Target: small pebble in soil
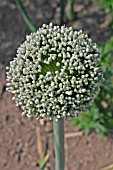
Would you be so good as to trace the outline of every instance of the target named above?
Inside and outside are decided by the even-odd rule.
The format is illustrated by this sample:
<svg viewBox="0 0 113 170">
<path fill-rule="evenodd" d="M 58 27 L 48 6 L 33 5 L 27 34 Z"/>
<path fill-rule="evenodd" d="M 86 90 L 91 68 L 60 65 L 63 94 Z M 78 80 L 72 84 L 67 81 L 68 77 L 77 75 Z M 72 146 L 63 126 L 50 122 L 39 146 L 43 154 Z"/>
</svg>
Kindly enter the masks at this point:
<svg viewBox="0 0 113 170">
<path fill-rule="evenodd" d="M 7 165 L 7 160 L 4 160 L 3 162 L 3 166 L 6 167 Z"/>
<path fill-rule="evenodd" d="M 5 120 L 8 121 L 10 117 L 9 115 L 6 115 Z"/>
</svg>

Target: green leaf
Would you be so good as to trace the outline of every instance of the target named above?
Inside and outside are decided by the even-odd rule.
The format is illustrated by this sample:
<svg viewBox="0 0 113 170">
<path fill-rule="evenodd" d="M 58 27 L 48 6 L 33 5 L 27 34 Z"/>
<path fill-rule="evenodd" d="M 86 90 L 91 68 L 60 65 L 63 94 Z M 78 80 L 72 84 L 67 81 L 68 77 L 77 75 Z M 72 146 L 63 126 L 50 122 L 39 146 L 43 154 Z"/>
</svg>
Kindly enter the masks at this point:
<svg viewBox="0 0 113 170">
<path fill-rule="evenodd" d="M 32 32 L 36 32 L 36 29 L 31 19 L 28 14 L 26 9 L 23 4 L 22 0 L 16 0 L 16 3 L 23 17 L 26 24 L 30 30 Z"/>
</svg>

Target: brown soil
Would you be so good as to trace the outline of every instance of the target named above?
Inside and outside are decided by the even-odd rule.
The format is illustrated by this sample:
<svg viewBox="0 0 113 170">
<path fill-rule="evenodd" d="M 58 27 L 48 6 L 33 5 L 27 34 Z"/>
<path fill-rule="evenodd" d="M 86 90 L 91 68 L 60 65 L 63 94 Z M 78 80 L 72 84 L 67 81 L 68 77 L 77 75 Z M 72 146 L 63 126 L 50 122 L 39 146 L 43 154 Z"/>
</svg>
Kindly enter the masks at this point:
<svg viewBox="0 0 113 170">
<path fill-rule="evenodd" d="M 0 170 L 39 170 L 38 160 L 39 156 L 37 142 L 39 138 L 39 134 L 37 134 L 37 128 L 40 129 L 41 136 L 43 145 L 43 152 L 46 153 L 47 149 L 49 149 L 50 155 L 49 160 L 47 164 L 48 169 L 53 170 L 54 168 L 54 156 L 53 139 L 52 122 L 47 120 L 41 122 L 21 116 L 21 109 L 15 106 L 15 103 L 11 100 L 12 96 L 11 94 L 5 91 L 5 85 L 6 81 L 5 76 L 5 66 L 9 64 L 10 60 L 15 56 L 16 49 L 19 45 L 25 39 L 25 35 L 29 33 L 28 29 L 24 23 L 23 19 L 16 6 L 14 0 L 3 0 L 5 1 L 0 0 L 0 45 L 0 101 Z M 113 163 L 113 141 L 107 137 L 103 139 L 93 132 L 88 136 L 84 135 L 73 126 L 69 123 L 65 123 L 65 145 L 66 165 L 65 170 L 99 170 L 105 166 Z M 108 20 L 110 20 L 110 18 L 104 14 L 102 10 L 98 9 L 96 5 L 90 0 L 75 0 L 75 8 L 77 13 L 76 20 L 73 22 L 66 21 L 66 25 L 72 25 L 76 29 L 82 29 L 90 35 L 97 43 L 101 43 L 108 39 L 112 33 L 107 27 Z M 55 23 L 58 23 L 58 15 L 59 1 L 55 0 L 49 1 L 51 0 L 24 0 L 24 2 L 29 11 L 32 19 L 34 16 L 34 22 L 38 28 L 43 23 L 48 23 L 52 21 Z"/>
</svg>

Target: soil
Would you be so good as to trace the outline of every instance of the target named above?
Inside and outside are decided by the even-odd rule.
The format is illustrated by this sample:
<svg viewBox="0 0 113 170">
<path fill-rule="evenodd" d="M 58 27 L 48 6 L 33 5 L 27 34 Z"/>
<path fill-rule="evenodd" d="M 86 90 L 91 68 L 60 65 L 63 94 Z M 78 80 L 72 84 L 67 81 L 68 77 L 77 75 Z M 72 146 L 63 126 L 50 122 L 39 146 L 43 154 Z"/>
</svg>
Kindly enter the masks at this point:
<svg viewBox="0 0 113 170">
<path fill-rule="evenodd" d="M 16 5 L 14 0 L 3 0 L 5 1 L 0 0 L 0 170 L 39 170 L 39 164 L 40 148 L 45 154 L 49 149 L 49 159 L 46 167 L 49 170 L 54 170 L 54 158 L 53 137 L 52 122 L 48 120 L 40 121 L 40 122 L 33 119 L 30 119 L 24 116 L 21 116 L 21 108 L 16 107 L 15 103 L 11 99 L 13 95 L 5 91 L 5 87 L 6 79 L 5 72 L 5 68 L 9 63 L 13 57 L 15 57 L 17 47 L 24 41 L 25 35 L 30 33 L 30 32 L 25 24 L 21 15 Z M 66 163 L 65 170 L 99 170 L 104 167 L 110 164 L 113 164 L 113 140 L 106 137 L 102 139 L 101 137 L 94 132 L 87 136 L 85 136 L 82 132 L 77 130 L 75 126 L 72 126 L 69 121 L 68 123 L 65 123 L 65 153 L 66 157 L 65 159 Z M 100 44 L 108 39 L 112 33 L 108 28 L 107 25 L 111 17 L 107 15 L 106 16 L 103 10 L 98 8 L 94 1 L 88 0 L 75 0 L 75 6 L 76 14 L 75 19 L 72 23 L 65 18 L 65 24 L 68 26 L 73 26 L 73 28 L 78 30 L 81 29 L 92 37 L 94 41 Z M 23 0 L 24 3 L 28 10 L 28 11 L 36 26 L 38 28 L 44 23 L 48 23 L 52 21 L 58 24 L 59 10 L 59 0 Z M 43 145 L 41 149 L 41 144 Z"/>
</svg>

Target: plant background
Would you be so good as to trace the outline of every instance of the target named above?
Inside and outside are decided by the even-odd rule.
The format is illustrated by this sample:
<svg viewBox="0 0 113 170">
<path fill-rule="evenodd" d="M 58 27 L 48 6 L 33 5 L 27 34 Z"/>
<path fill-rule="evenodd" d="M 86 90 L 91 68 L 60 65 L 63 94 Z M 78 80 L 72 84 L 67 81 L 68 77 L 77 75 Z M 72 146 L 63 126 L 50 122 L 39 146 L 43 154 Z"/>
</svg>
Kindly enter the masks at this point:
<svg viewBox="0 0 113 170">
<path fill-rule="evenodd" d="M 102 52 L 102 59 L 104 66 L 104 73 L 106 80 L 101 87 L 102 90 L 96 99 L 94 105 L 90 109 L 90 113 L 82 114 L 79 118 L 74 120 L 73 123 L 75 126 L 70 123 L 65 123 L 65 138 L 66 160 L 66 170 L 99 170 L 108 165 L 113 163 L 113 144 L 112 135 L 113 133 L 111 128 L 113 123 L 113 75 L 112 69 L 113 67 L 113 54 L 112 50 L 113 44 L 113 40 L 112 36 L 113 32 L 111 24 L 109 28 L 109 23 L 112 23 L 112 15 L 109 11 L 111 7 L 107 10 L 105 10 L 107 5 L 100 0 L 103 3 L 99 5 L 95 0 L 75 0 L 74 7 L 76 13 L 73 21 L 68 20 L 67 12 L 65 12 L 65 24 L 72 27 L 77 30 L 81 29 L 90 36 L 93 40 L 99 44 L 99 47 Z M 52 122 L 48 120 L 44 120 L 43 122 L 38 122 L 35 120 L 30 119 L 21 116 L 21 110 L 15 106 L 15 103 L 11 99 L 12 95 L 5 91 L 5 66 L 9 64 L 10 60 L 15 56 L 17 47 L 24 41 L 25 35 L 30 33 L 30 32 L 23 19 L 16 5 L 15 0 L 0 0 L 0 170 L 18 170 L 25 169 L 23 170 L 39 169 L 39 148 L 37 145 L 41 133 L 41 139 L 43 144 L 42 148 L 44 155 L 49 149 L 49 160 L 46 165 L 46 169 L 54 170 L 54 156 Z M 48 23 L 52 21 L 55 24 L 59 24 L 59 19 L 60 5 L 59 0 L 23 0 L 24 4 L 27 9 L 29 14 L 35 25 L 38 29 L 43 23 Z M 103 138 L 95 133 L 106 134 L 107 136 Z M 69 9 L 66 5 L 66 11 Z M 78 131 L 76 127 L 80 128 Z M 85 135 L 82 132 L 89 135 Z M 84 131 L 79 131 L 81 129 Z"/>
</svg>

